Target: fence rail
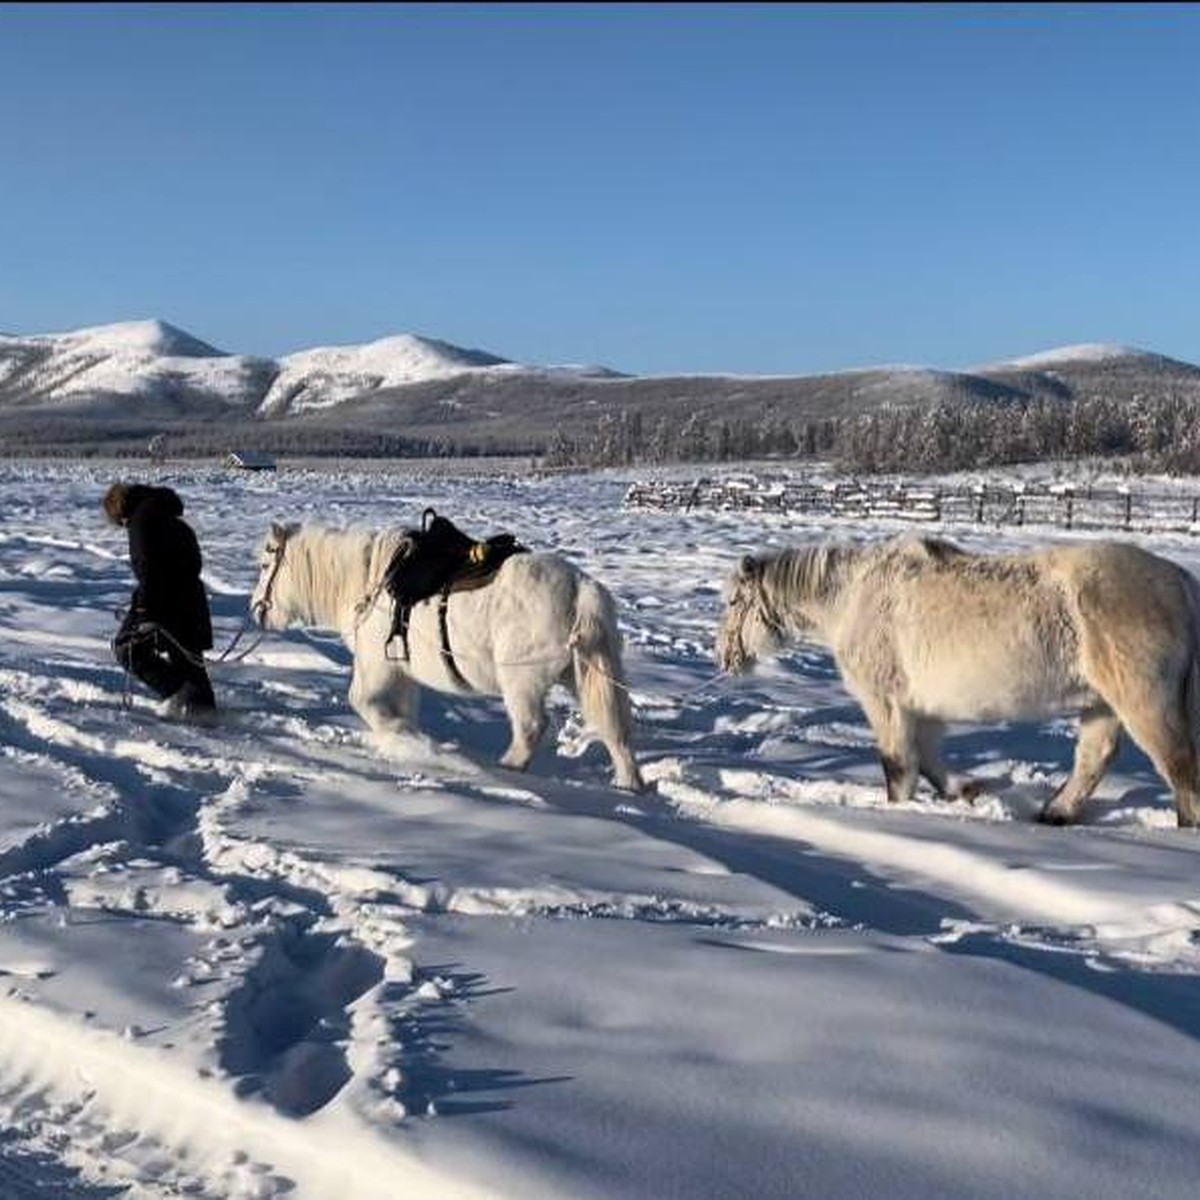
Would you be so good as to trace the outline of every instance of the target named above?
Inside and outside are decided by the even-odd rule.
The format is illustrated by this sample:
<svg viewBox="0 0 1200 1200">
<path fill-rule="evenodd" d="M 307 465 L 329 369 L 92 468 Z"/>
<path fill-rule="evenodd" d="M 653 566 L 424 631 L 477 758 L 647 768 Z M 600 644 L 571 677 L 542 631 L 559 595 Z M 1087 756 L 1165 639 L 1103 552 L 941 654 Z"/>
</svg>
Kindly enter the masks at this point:
<svg viewBox="0 0 1200 1200">
<path fill-rule="evenodd" d="M 983 486 L 956 488 L 897 483 L 878 483 L 847 480 L 824 484 L 792 478 L 700 479 L 688 483 L 634 482 L 624 496 L 625 507 L 685 511 L 696 509 L 749 510 L 851 519 L 890 518 L 917 522 L 1021 526 L 1046 525 L 1077 529 L 1200 534 L 1200 494 L 1138 492 L 1121 488 L 1100 489 L 1082 485 Z"/>
</svg>

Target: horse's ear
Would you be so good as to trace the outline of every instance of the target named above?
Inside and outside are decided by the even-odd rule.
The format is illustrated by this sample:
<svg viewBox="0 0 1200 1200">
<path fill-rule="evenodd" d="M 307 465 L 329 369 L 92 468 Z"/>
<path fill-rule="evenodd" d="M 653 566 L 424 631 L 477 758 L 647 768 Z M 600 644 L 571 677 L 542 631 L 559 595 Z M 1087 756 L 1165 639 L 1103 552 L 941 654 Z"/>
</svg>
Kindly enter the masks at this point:
<svg viewBox="0 0 1200 1200">
<path fill-rule="evenodd" d="M 758 568 L 757 560 L 751 555 L 745 555 L 740 561 L 737 572 L 738 579 L 749 580 L 755 578 Z"/>
<path fill-rule="evenodd" d="M 276 543 L 280 543 L 286 540 L 287 534 L 285 527 L 281 523 L 272 521 L 270 535 L 272 540 Z"/>
</svg>

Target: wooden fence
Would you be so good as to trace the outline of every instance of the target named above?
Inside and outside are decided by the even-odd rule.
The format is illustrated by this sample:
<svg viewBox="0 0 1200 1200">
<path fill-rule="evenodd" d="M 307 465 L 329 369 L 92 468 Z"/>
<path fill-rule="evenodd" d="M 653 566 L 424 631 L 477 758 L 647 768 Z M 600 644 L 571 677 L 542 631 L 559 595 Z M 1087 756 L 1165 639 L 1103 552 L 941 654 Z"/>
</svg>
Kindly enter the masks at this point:
<svg viewBox="0 0 1200 1200">
<path fill-rule="evenodd" d="M 692 482 L 648 482 L 631 484 L 624 498 L 625 507 L 685 511 L 696 509 L 745 510 L 851 519 L 894 519 L 931 523 L 984 524 L 1001 526 L 1048 525 L 1077 529 L 1200 534 L 1200 495 L 1067 485 L 985 486 L 950 488 L 916 484 L 867 482 L 848 480 L 822 484 L 795 478 L 765 478 L 698 479 Z"/>
</svg>

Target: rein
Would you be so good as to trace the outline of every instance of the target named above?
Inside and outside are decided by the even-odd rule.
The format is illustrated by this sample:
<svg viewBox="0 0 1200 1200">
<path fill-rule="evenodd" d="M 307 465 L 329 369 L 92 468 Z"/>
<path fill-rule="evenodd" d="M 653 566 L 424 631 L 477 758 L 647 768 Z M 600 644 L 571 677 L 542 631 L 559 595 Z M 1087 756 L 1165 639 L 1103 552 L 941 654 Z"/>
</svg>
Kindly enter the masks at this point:
<svg viewBox="0 0 1200 1200">
<path fill-rule="evenodd" d="M 268 634 L 265 630 L 237 655 L 232 653 L 250 625 L 251 618 L 246 616 L 221 654 L 210 660 L 186 647 L 166 628 L 155 622 L 144 622 L 144 628 L 130 639 L 135 643 L 163 638 L 173 646 L 179 655 L 194 666 L 205 669 L 219 665 L 230 665 L 242 663 L 265 639 Z M 282 564 L 286 542 L 281 542 L 269 551 L 275 559 L 261 598 L 253 605 L 252 613 L 260 627 L 271 606 L 271 592 Z M 122 703 L 124 708 L 131 708 L 131 671 L 126 667 Z"/>
<path fill-rule="evenodd" d="M 253 642 L 236 656 L 232 656 L 232 651 L 245 632 L 250 626 L 250 617 L 244 617 L 242 623 L 234 635 L 231 641 L 224 651 L 213 660 L 213 664 L 224 664 L 228 663 L 237 664 L 242 662 L 265 640 L 266 631 L 262 632 Z"/>
</svg>

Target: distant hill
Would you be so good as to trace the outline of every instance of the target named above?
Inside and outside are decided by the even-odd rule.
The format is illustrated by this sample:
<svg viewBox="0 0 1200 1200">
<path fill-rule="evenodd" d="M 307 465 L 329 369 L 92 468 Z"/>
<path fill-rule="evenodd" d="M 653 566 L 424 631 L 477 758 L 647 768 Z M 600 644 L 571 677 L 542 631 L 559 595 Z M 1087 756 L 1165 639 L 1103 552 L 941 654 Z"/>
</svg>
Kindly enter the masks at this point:
<svg viewBox="0 0 1200 1200">
<path fill-rule="evenodd" d="M 0 451 L 83 449 L 91 444 L 133 449 L 152 433 L 165 432 L 182 446 L 255 448 L 393 453 L 409 448 L 450 453 L 540 453 L 558 438 L 585 438 L 606 421 L 635 422 L 641 436 L 684 423 L 797 427 L 892 409 L 935 406 L 991 406 L 1050 401 L 1134 400 L 1168 395 L 1200 403 L 1200 367 L 1142 350 L 1112 345 L 1069 346 L 959 372 L 916 366 L 889 366 L 794 377 L 718 375 L 628 376 L 606 367 L 525 365 L 483 350 L 466 349 L 432 338 L 405 333 L 361 345 L 315 348 L 279 358 L 227 354 L 164 321 L 148 320 L 45 335 L 0 335 Z"/>
<path fill-rule="evenodd" d="M 271 359 L 226 354 L 168 323 L 152 320 L 83 329 L 72 332 L 21 337 L 0 334 L 0 414 L 8 410 L 88 409 L 120 416 L 146 408 L 167 416 L 202 416 L 251 407 L 279 370 Z"/>
</svg>

